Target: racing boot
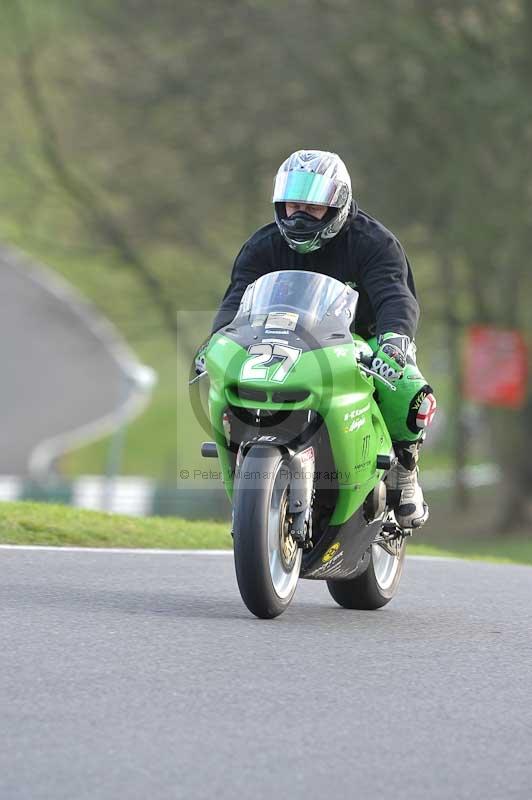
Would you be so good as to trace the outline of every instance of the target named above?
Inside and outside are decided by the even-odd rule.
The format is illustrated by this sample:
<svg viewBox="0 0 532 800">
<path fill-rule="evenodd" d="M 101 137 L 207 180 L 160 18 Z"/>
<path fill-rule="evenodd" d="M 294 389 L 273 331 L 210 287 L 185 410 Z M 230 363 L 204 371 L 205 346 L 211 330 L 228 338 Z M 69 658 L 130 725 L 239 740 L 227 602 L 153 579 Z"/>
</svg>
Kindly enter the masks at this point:
<svg viewBox="0 0 532 800">
<path fill-rule="evenodd" d="M 418 482 L 418 467 L 419 449 L 421 441 L 411 443 L 394 443 L 394 449 L 398 459 L 396 464 L 391 468 L 386 477 L 386 483 L 395 513 L 397 524 L 404 529 L 420 528 L 427 520 L 429 515 L 428 505 L 424 501 L 422 489 Z"/>
</svg>

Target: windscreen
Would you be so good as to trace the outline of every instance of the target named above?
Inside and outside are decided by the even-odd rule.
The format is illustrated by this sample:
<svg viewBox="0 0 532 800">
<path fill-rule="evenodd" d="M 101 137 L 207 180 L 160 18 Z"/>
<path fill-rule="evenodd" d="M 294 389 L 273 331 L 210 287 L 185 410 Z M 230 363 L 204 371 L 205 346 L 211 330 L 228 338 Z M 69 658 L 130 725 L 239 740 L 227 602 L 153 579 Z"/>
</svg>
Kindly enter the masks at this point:
<svg viewBox="0 0 532 800">
<path fill-rule="evenodd" d="M 347 286 L 334 278 L 321 274 L 298 270 L 283 270 L 264 275 L 248 288 L 242 300 L 240 312 L 253 318 L 275 311 L 291 311 L 319 323 L 334 302 L 344 295 L 342 309 L 347 308 L 354 315 L 357 294 Z"/>
</svg>

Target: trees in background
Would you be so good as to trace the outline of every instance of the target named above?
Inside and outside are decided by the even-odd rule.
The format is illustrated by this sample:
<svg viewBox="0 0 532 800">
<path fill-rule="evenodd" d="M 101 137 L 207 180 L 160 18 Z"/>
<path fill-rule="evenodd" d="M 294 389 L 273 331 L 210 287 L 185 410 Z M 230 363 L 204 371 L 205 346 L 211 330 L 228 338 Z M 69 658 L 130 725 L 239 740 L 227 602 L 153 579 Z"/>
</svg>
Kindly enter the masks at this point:
<svg viewBox="0 0 532 800">
<path fill-rule="evenodd" d="M 531 331 L 529 258 L 532 242 L 532 162 L 529 156 L 532 133 L 532 0 L 495 0 L 491 3 L 470 3 L 463 0 L 388 0 L 372 5 L 344 0 L 313 0 L 273 5 L 262 0 L 208 0 L 204 3 L 128 0 L 69 4 L 54 0 L 52 21 L 29 0 L 10 0 L 11 92 L 3 107 L 16 111 L 29 125 L 20 142 L 4 141 L 4 150 L 20 158 L 27 146 L 34 154 L 28 179 L 43 198 L 35 213 L 45 214 L 49 200 L 42 188 L 53 186 L 53 202 L 69 201 L 79 216 L 76 240 L 97 243 L 115 253 L 117 262 L 132 270 L 158 310 L 161 324 L 174 331 L 174 307 L 215 307 L 227 282 L 230 264 L 243 239 L 272 216 L 269 201 L 273 173 L 284 156 L 300 146 L 338 150 L 350 166 L 360 204 L 395 229 L 424 266 L 419 275 L 426 322 L 423 335 L 446 348 L 457 365 L 464 326 L 476 320 Z M 491 415 L 496 451 L 507 477 L 503 515 L 518 511 L 524 519 L 531 468 L 523 437 L 531 438 L 531 408 Z M 456 367 L 453 414 L 460 417 L 459 371 Z"/>
</svg>

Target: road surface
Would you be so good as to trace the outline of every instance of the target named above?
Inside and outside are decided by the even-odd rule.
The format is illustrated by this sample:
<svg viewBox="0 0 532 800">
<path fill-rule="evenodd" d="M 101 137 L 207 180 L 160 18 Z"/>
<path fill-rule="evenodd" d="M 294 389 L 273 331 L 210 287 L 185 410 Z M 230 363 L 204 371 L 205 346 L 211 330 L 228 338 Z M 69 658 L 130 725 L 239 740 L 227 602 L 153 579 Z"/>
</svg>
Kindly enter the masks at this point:
<svg viewBox="0 0 532 800">
<path fill-rule="evenodd" d="M 0 758 L 0 796 L 6 800 L 158 798 L 378 798 L 438 800 L 442 798 L 527 799 L 532 796 L 532 568 L 476 562 L 408 559 L 399 593 L 389 606 L 376 612 L 351 612 L 336 607 L 323 583 L 301 582 L 289 611 L 273 622 L 251 618 L 238 596 L 231 555 L 67 552 L 1 549 L 0 554 L 0 700 L 2 727 Z"/>
<path fill-rule="evenodd" d="M 93 422 L 114 411 L 125 402 L 127 390 L 124 373 L 103 338 L 87 325 L 87 317 L 79 314 L 69 298 L 59 296 L 46 288 L 46 272 L 40 273 L 35 267 L 27 268 L 22 260 L 16 262 L 5 248 L 0 247 L 0 358 L 1 380 L 0 419 L 0 474 L 23 475 L 27 474 L 30 455 L 42 441 Z"/>
</svg>

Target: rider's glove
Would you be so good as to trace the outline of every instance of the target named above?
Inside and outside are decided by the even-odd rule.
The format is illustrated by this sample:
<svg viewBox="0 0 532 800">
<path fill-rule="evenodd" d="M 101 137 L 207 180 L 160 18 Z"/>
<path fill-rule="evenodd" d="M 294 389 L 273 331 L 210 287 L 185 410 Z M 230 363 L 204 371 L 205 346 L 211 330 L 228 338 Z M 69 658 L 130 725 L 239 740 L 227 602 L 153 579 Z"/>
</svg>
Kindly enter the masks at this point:
<svg viewBox="0 0 532 800">
<path fill-rule="evenodd" d="M 392 382 L 399 380 L 402 376 L 406 363 L 406 354 L 410 344 L 410 340 L 408 336 L 389 332 L 380 335 L 377 340 L 379 347 L 374 355 L 372 363 L 372 369 L 383 377 Z"/>
<path fill-rule="evenodd" d="M 201 345 L 197 352 L 195 356 L 195 371 L 198 376 L 206 371 L 205 362 L 205 357 L 209 342 L 209 340 Z"/>
</svg>

